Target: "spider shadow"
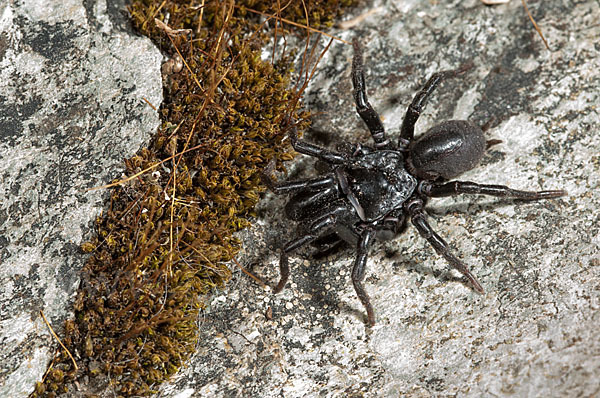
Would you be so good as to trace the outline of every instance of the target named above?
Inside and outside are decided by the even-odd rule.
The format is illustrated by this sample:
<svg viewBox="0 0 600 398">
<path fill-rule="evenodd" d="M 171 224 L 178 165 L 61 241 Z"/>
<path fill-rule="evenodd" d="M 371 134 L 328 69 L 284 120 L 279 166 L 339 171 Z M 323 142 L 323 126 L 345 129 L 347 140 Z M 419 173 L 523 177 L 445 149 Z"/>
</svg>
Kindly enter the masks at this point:
<svg viewBox="0 0 600 398">
<path fill-rule="evenodd" d="M 432 276 L 442 283 L 460 283 L 470 290 L 474 290 L 467 279 L 461 276 L 456 276 L 452 274 L 452 268 L 449 266 L 443 269 L 438 269 L 413 260 L 403 259 L 401 258 L 394 262 L 395 264 L 394 268 L 403 269 L 410 273 L 414 272 L 425 279 L 426 276 Z M 419 286 L 423 283 L 417 282 L 417 285 Z M 434 253 L 434 258 L 437 258 L 437 254 Z M 440 256 L 440 258 L 443 263 L 443 259 Z M 396 274 L 395 270 L 393 274 Z"/>
<path fill-rule="evenodd" d="M 306 258 L 310 257 L 310 263 L 309 268 L 305 270 L 309 277 L 300 275 L 301 281 L 296 276 L 296 281 L 299 286 L 303 286 L 303 290 L 311 295 L 311 305 L 326 316 L 326 308 L 334 308 L 349 317 L 354 317 L 364 323 L 368 324 L 368 318 L 365 309 L 357 298 L 348 300 L 341 297 L 338 292 L 352 285 L 351 276 L 351 269 L 348 270 L 346 277 L 340 279 L 335 290 L 328 291 L 324 285 L 332 282 L 332 276 L 322 270 L 328 265 L 324 260 L 325 257 L 333 256 L 332 262 L 346 259 L 355 255 L 351 246 L 346 243 L 328 254 L 317 253 L 302 256 Z M 409 259 L 403 254 L 397 252 L 388 257 L 396 263 L 392 268 L 402 268 L 410 272 L 416 272 L 424 280 L 426 276 L 431 275 L 442 283 L 460 283 L 470 290 L 473 290 L 466 278 L 453 275 L 450 267 L 440 270 Z M 364 282 L 364 286 L 375 285 L 369 282 L 369 278 L 373 277 L 377 278 L 377 269 L 372 269 L 370 274 Z M 376 244 L 375 249 L 385 249 L 385 242 Z M 377 313 L 378 302 L 372 298 L 371 302 Z M 420 287 L 421 283 L 417 283 L 416 289 Z M 355 291 L 351 287 L 352 295 Z M 392 271 L 395 275 L 398 271 Z"/>
<path fill-rule="evenodd" d="M 355 305 L 351 305 L 348 301 L 341 298 L 339 293 L 349 285 L 352 286 L 351 277 L 351 270 L 353 262 L 348 265 L 346 260 L 354 255 L 353 248 L 347 242 L 343 242 L 333 248 L 323 251 L 317 250 L 307 255 L 310 262 L 309 269 L 306 270 L 310 277 L 300 276 L 306 280 L 302 284 L 304 288 L 311 296 L 311 304 L 325 315 L 327 308 L 335 309 L 340 312 L 354 316 L 365 323 L 369 323 L 363 307 L 357 299 Z M 343 277 L 336 280 L 335 276 L 339 275 L 340 267 L 344 267 L 349 269 L 343 271 Z M 338 267 L 330 267 L 331 263 L 334 263 L 344 261 L 344 263 Z M 334 285 L 334 289 L 328 289 L 324 286 L 328 284 Z"/>
</svg>

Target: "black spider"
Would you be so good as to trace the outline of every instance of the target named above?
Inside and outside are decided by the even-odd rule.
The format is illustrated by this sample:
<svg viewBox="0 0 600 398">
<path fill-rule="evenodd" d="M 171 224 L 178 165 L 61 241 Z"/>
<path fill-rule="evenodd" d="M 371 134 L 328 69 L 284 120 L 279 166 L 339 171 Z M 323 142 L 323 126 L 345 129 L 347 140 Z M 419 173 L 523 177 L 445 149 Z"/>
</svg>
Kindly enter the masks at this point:
<svg viewBox="0 0 600 398">
<path fill-rule="evenodd" d="M 550 199 L 566 195 L 564 190 L 531 192 L 515 190 L 505 186 L 480 184 L 464 181 L 446 181 L 476 166 L 486 150 L 486 142 L 482 129 L 468 121 L 456 120 L 446 121 L 430 129 L 418 139 L 414 140 L 414 126 L 429 96 L 443 79 L 455 76 L 466 69 L 460 69 L 435 73 L 417 94 L 408 108 L 401 127 L 400 137 L 396 146 L 388 140 L 379 116 L 367 100 L 361 50 L 355 39 L 352 69 L 353 93 L 358 113 L 369 129 L 375 143 L 373 147 L 357 145 L 338 151 L 332 151 L 298 139 L 295 127 L 291 127 L 289 136 L 292 146 L 297 152 L 316 157 L 329 165 L 330 170 L 320 177 L 305 180 L 277 183 L 270 177 L 274 164 L 269 165 L 263 178 L 266 185 L 276 194 L 294 194 L 285 209 L 289 219 L 300 223 L 298 229 L 302 235 L 286 244 L 281 251 L 280 262 L 281 279 L 275 289 L 275 294 L 283 289 L 289 277 L 288 253 L 296 249 L 333 233 L 339 239 L 356 245 L 357 253 L 352 272 L 352 281 L 357 295 L 366 309 L 370 326 L 375 323 L 374 311 L 362 283 L 364 276 L 368 249 L 375 237 L 386 240 L 394 237 L 401 229 L 407 215 L 418 231 L 449 264 L 465 276 L 476 291 L 483 292 L 481 285 L 464 264 L 450 252 L 448 245 L 428 224 L 424 207 L 428 198 L 466 194 L 480 194 L 528 200 Z"/>
</svg>

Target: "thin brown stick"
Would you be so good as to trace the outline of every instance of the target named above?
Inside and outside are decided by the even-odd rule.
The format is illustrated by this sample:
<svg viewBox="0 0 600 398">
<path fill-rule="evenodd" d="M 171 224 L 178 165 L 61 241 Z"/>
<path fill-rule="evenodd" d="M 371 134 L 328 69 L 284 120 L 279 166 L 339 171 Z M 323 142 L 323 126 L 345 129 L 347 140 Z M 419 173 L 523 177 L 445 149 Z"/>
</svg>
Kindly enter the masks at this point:
<svg viewBox="0 0 600 398">
<path fill-rule="evenodd" d="M 196 32 L 197 34 L 200 33 L 201 28 L 202 26 L 203 16 L 204 12 L 205 0 L 202 0 L 202 2 L 200 6 L 200 11 L 199 20 Z"/>
<path fill-rule="evenodd" d="M 173 251 L 173 225 L 175 209 L 176 193 L 177 188 L 176 181 L 176 176 L 178 164 L 179 162 L 176 163 L 175 158 L 176 147 L 174 145 L 172 153 L 173 161 L 172 159 L 173 167 L 172 177 L 173 185 L 172 198 L 171 202 L 170 211 L 170 224 L 169 235 L 170 233 L 169 242 L 170 244 L 168 266 L 167 274 L 169 274 L 172 276 Z"/>
<path fill-rule="evenodd" d="M 50 325 L 44 314 L 42 310 L 40 310 L 40 313 L 44 321 L 49 329 L 51 333 L 58 342 L 60 345 L 66 352 L 74 364 L 75 370 L 79 369 L 77 365 L 75 360 L 69 351 L 58 337 L 51 326 Z"/>
<path fill-rule="evenodd" d="M 347 30 L 360 24 L 364 20 L 370 16 L 385 9 L 380 6 L 371 9 L 368 11 L 356 17 L 346 21 L 338 22 L 337 26 L 341 29 Z"/>
<path fill-rule="evenodd" d="M 53 368 L 56 358 L 57 357 L 54 357 L 51 362 L 43 376 L 41 382 L 44 383 L 48 375 Z"/>
<path fill-rule="evenodd" d="M 267 287 L 267 284 L 263 282 L 260 278 L 244 267 L 237 261 L 235 257 L 231 258 L 234 262 L 241 270 L 243 272 L 250 277 L 257 283 L 262 287 L 265 288 Z"/>
<path fill-rule="evenodd" d="M 277 46 L 278 28 L 279 24 L 281 24 L 282 36 L 284 42 L 282 51 L 282 55 L 284 55 L 287 46 L 287 42 L 285 34 L 285 29 L 283 26 L 283 21 L 281 21 L 281 13 L 291 4 L 293 0 L 289 0 L 285 6 L 281 7 L 281 3 L 280 0 L 277 0 L 277 10 L 275 16 L 275 21 L 273 41 L 272 60 L 272 64 L 276 63 L 275 62 L 275 55 Z"/>
<path fill-rule="evenodd" d="M 308 84 L 313 77 L 316 71 L 318 65 L 321 60 L 330 47 L 333 42 L 334 38 L 331 38 L 329 42 L 319 56 L 315 63 L 309 76 L 305 80 L 299 90 L 297 90 L 297 94 L 293 100 L 291 101 L 291 105 L 290 109 L 295 109 L 300 98 L 303 93 L 308 85 Z M 314 51 L 314 47 L 310 54 L 312 58 L 312 51 Z"/>
<path fill-rule="evenodd" d="M 157 108 L 144 97 L 142 97 L 143 102 L 144 101 L 156 112 L 158 111 Z"/>
<path fill-rule="evenodd" d="M 351 43 L 322 31 L 305 25 L 300 24 L 290 20 L 283 18 L 277 18 L 281 21 L 294 26 L 301 28 L 305 28 L 310 31 L 329 37 L 333 40 L 337 40 L 346 44 L 351 44 Z M 274 16 L 267 13 L 264 13 L 260 11 L 249 8 L 245 8 L 247 11 L 261 15 L 267 17 L 274 18 Z M 235 6 L 238 7 L 240 6 Z"/>
<path fill-rule="evenodd" d="M 548 43 L 543 35 L 542 31 L 541 31 L 529 10 L 526 4 L 525 0 L 521 0 L 524 8 L 528 16 L 534 27 L 538 33 L 545 45 L 548 50 L 551 51 L 551 50 Z"/>
</svg>

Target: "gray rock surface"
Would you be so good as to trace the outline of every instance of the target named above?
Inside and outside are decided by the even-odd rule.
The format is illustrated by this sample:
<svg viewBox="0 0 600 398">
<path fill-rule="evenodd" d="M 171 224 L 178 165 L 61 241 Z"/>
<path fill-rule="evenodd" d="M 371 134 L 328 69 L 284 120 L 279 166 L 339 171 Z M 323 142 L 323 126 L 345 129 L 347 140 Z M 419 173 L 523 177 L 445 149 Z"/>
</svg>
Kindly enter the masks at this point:
<svg viewBox="0 0 600 398">
<path fill-rule="evenodd" d="M 479 0 L 429 1 L 397 0 L 369 5 L 348 18 L 382 5 L 381 9 L 350 30 L 332 32 L 347 40 L 358 35 L 365 46 L 368 93 L 392 137 L 397 134 L 408 102 L 432 73 L 473 61 L 471 71 L 440 86 L 416 126 L 419 133 L 443 119 L 469 119 L 481 125 L 488 124 L 487 137 L 504 141 L 490 149 L 480 167 L 465 174 L 461 179 L 509 185 L 522 189 L 566 189 L 569 196 L 557 200 L 527 203 L 472 196 L 432 200 L 428 207 L 432 227 L 445 237 L 482 283 L 487 293 L 479 296 L 466 285 L 411 227 L 395 241 L 374 244 L 368 264 L 366 287 L 375 308 L 378 324 L 366 328 L 364 311 L 349 281 L 354 251 L 348 248 L 321 259 L 291 257 L 291 281 L 279 296 L 259 286 L 239 271 L 226 289 L 207 299 L 196 356 L 171 384 L 163 387 L 159 396 L 168 397 L 442 396 L 543 396 L 552 397 L 600 395 L 600 349 L 600 254 L 599 250 L 600 166 L 600 2 L 551 0 L 527 2 L 552 49 L 548 52 L 518 1 L 487 8 Z M 324 58 L 309 88 L 308 107 L 316 114 L 313 132 L 306 137 L 314 142 L 331 145 L 339 141 L 369 142 L 369 135 L 354 110 L 350 78 L 351 46 L 335 43 Z M 283 198 L 267 195 L 254 228 L 244 234 L 245 248 L 238 261 L 274 284 L 278 280 L 277 249 L 294 236 L 293 228 L 281 218 Z M 312 173 L 311 160 L 298 159 L 295 176 Z"/>
<path fill-rule="evenodd" d="M 158 107 L 163 99 L 160 71 L 161 55 L 148 39 L 135 35 L 130 28 L 123 1 L 77 0 L 47 2 L 11 0 L 0 2 L 0 397 L 22 397 L 31 392 L 46 370 L 57 345 L 40 316 L 41 309 L 58 333 L 70 311 L 70 301 L 79 283 L 79 272 L 86 259 L 78 247 L 93 234 L 93 222 L 106 204 L 107 190 L 87 190 L 103 185 L 120 176 L 124 159 L 133 155 L 153 134 L 159 122 L 158 115 L 143 99 Z"/>
</svg>

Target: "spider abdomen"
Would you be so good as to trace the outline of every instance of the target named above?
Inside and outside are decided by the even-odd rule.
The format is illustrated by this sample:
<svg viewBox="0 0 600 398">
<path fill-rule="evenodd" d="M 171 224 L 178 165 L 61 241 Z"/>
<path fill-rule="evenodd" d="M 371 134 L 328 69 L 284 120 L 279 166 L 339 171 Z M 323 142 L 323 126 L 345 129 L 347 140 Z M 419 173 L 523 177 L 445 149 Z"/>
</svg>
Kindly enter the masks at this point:
<svg viewBox="0 0 600 398">
<path fill-rule="evenodd" d="M 449 120 L 441 123 L 431 128 L 421 137 L 412 144 L 410 150 L 409 167 L 414 174 L 421 178 L 429 180 L 435 180 L 439 178 L 451 179 L 476 166 L 483 156 L 486 148 L 486 142 L 483 132 L 480 127 L 469 121 L 461 120 Z"/>
</svg>

